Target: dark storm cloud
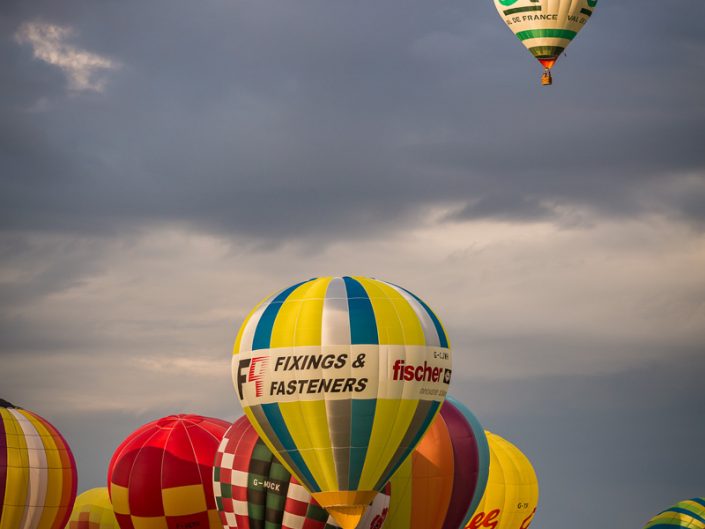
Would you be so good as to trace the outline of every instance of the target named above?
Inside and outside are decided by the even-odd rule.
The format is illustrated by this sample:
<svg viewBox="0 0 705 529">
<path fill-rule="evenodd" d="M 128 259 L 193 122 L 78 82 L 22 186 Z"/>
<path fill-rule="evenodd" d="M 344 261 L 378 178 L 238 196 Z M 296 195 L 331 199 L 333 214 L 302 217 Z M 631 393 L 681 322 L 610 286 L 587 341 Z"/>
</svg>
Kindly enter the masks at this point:
<svg viewBox="0 0 705 529">
<path fill-rule="evenodd" d="M 209 230 L 277 239 L 310 233 L 319 237 L 350 235 L 397 226 L 426 205 L 450 200 L 468 204 L 455 215 L 461 218 L 554 218 L 557 206 L 584 206 L 609 215 L 635 215 L 646 209 L 702 219 L 705 121 L 705 39 L 697 21 L 705 15 L 702 2 L 604 2 L 556 70 L 556 85 L 549 90 L 538 86 L 538 67 L 501 23 L 490 2 L 332 2 L 307 0 L 295 3 L 251 2 L 86 4 L 82 2 L 7 3 L 3 6 L 1 59 L 9 81 L 0 86 L 2 190 L 0 222 L 5 229 L 64 230 L 74 232 L 109 231 L 147 222 L 185 221 Z M 35 20 L 74 27 L 73 45 L 121 63 L 121 69 L 107 73 L 105 93 L 67 93 L 67 81 L 57 68 L 31 58 L 30 47 L 11 38 L 21 24 Z M 696 179 L 694 191 L 681 198 L 664 188 L 679 186 L 684 174 Z"/>
</svg>

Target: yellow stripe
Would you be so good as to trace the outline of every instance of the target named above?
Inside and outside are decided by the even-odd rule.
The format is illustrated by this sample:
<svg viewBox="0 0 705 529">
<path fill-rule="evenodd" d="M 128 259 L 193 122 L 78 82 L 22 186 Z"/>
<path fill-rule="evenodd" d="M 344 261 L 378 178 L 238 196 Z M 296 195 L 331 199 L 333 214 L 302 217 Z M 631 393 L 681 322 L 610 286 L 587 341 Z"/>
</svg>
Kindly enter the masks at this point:
<svg viewBox="0 0 705 529">
<path fill-rule="evenodd" d="M 411 513 L 412 511 L 412 494 L 411 490 L 412 484 L 412 456 L 410 455 L 393 476 L 391 480 L 391 487 L 393 492 L 390 498 L 389 512 L 384 527 L 387 529 L 408 529 L 412 527 Z"/>
<path fill-rule="evenodd" d="M 27 498 L 29 474 L 27 469 L 28 465 L 27 448 L 21 428 L 16 418 L 6 409 L 0 408 L 0 412 L 6 430 L 7 452 L 7 468 L 6 483 L 13 486 L 6 486 L 4 501 L 3 514 L 0 521 L 0 529 L 16 529 L 20 525 L 24 512 Z"/>
<path fill-rule="evenodd" d="M 407 431 L 410 425 L 418 404 L 418 400 L 384 399 L 377 399 L 375 414 L 371 435 L 358 489 L 363 490 L 372 490 L 382 473 L 386 468 Z"/>
<path fill-rule="evenodd" d="M 233 349 L 233 355 L 238 354 L 240 350 L 242 335 L 247 324 L 257 309 L 267 300 L 275 293 L 272 293 L 263 299 L 249 312 L 247 316 L 244 320 L 238 331 Z"/>
<path fill-rule="evenodd" d="M 325 400 L 307 401 L 280 403 L 279 407 L 281 414 L 294 442 L 311 474 L 323 491 L 331 491 L 338 490 L 338 486 L 332 448 L 328 428 L 328 424 Z"/>
<path fill-rule="evenodd" d="M 320 278 L 301 285 L 290 294 L 284 302 L 278 313 L 273 327 L 270 348 L 298 346 L 321 346 L 321 329 L 323 306 L 325 293 L 331 278 Z"/>
<path fill-rule="evenodd" d="M 384 283 L 363 277 L 355 277 L 364 287 L 370 298 L 375 315 L 378 331 L 380 344 L 425 345 L 426 342 L 422 327 L 414 310 L 398 291 Z"/>
<path fill-rule="evenodd" d="M 326 292 L 332 278 L 324 277 L 310 283 L 306 296 L 307 299 L 301 302 L 301 306 L 296 326 L 295 341 L 294 345 L 299 346 L 321 346 L 323 310 Z"/>
<path fill-rule="evenodd" d="M 665 523 L 678 523 L 678 526 L 686 527 L 689 529 L 703 529 L 705 525 L 692 517 L 681 513 L 664 513 L 660 514 L 654 518 L 646 525 L 644 529 L 648 529 L 653 526 Z"/>
</svg>

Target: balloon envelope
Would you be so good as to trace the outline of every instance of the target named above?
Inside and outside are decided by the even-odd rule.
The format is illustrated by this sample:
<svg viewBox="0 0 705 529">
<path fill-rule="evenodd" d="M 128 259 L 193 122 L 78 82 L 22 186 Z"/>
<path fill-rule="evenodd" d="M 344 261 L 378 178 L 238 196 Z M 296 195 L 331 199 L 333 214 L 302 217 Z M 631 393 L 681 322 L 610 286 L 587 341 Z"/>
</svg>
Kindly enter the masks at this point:
<svg viewBox="0 0 705 529">
<path fill-rule="evenodd" d="M 101 487 L 88 490 L 79 495 L 76 499 L 66 529 L 119 529 L 119 525 L 115 516 L 107 487 Z"/>
<path fill-rule="evenodd" d="M 108 471 L 108 485 L 114 510 L 121 529 L 222 529 L 214 500 L 211 478 L 214 456 L 221 439 L 230 424 L 226 421 L 194 415 L 172 415 L 152 422 L 141 427 L 130 435 L 118 448 L 112 458 Z"/>
<path fill-rule="evenodd" d="M 534 469 L 529 460 L 516 446 L 499 436 L 490 432 L 486 432 L 490 455 L 489 475 L 484 494 L 475 512 L 465 528 L 472 529 L 488 528 L 497 529 L 528 529 L 534 516 L 538 502 L 538 483 Z"/>
<path fill-rule="evenodd" d="M 489 461 L 489 451 L 483 430 L 476 418 L 461 404 L 449 397 L 444 403 L 439 413 L 417 447 L 391 479 L 392 491 L 389 514 L 384 529 L 458 529 L 464 527 L 483 493 L 488 475 Z"/>
<path fill-rule="evenodd" d="M 693 499 L 683 501 L 663 511 L 649 521 L 646 525 L 644 529 L 665 529 L 672 528 L 705 529 L 705 498 L 691 498 Z"/>
<path fill-rule="evenodd" d="M 47 421 L 35 413 L 16 407 L 0 398 L 0 529 L 63 529 L 70 514 L 76 494 L 77 474 L 75 462 L 69 446 L 59 432 Z"/>
<path fill-rule="evenodd" d="M 438 318 L 424 302 L 406 290 L 390 283 L 362 277 L 323 277 L 299 283 L 267 298 L 247 317 L 237 336 L 233 359 L 233 380 L 245 412 L 261 437 L 287 468 L 346 529 L 355 527 L 365 508 L 417 444 L 438 411 L 447 391 L 451 374 L 451 356 L 447 337 Z"/>
<path fill-rule="evenodd" d="M 261 440 L 245 416 L 236 421 L 226 433 L 218 449 L 213 470 L 214 492 L 222 524 L 225 529 L 335 529 L 340 528 L 328 513 L 312 498 L 310 494 L 283 466 Z M 377 495 L 359 523 L 356 529 L 379 529 L 384 521 L 389 505 L 389 491 L 385 490 Z"/>
<path fill-rule="evenodd" d="M 588 21 L 592 15 L 598 0 L 494 0 L 495 7 L 506 24 L 533 56 L 539 60 L 546 68 L 551 68 L 558 58 Z"/>
</svg>

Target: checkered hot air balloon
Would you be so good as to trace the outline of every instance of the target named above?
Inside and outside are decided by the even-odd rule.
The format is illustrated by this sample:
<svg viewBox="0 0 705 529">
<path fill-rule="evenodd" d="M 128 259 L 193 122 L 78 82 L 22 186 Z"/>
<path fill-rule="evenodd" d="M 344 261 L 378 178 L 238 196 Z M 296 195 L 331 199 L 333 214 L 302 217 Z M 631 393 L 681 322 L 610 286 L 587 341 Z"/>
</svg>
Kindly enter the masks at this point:
<svg viewBox="0 0 705 529">
<path fill-rule="evenodd" d="M 100 487 L 85 491 L 76 498 L 66 529 L 120 529 L 116 518 L 114 512 L 107 487 Z"/>
<path fill-rule="evenodd" d="M 705 498 L 699 497 L 688 500 L 684 500 L 669 508 L 663 511 L 649 521 L 643 529 L 705 529 Z"/>
<path fill-rule="evenodd" d="M 217 451 L 213 473 L 214 490 L 217 506 L 224 529 L 340 529 L 331 516 L 311 496 L 309 492 L 286 470 L 258 436 L 246 417 L 242 417 L 227 431 Z M 385 519 L 389 504 L 389 486 L 377 495 L 358 524 L 356 529 L 380 529 Z"/>
<path fill-rule="evenodd" d="M 491 527 L 495 529 L 528 529 L 534 517 L 538 505 L 539 491 L 537 478 L 530 460 L 516 446 L 499 436 L 490 432 L 486 432 L 490 453 L 490 462 L 487 486 L 480 502 L 465 529 L 477 529 Z"/>
<path fill-rule="evenodd" d="M 355 528 L 367 506 L 409 455 L 428 428 L 444 400 L 451 379 L 451 355 L 448 339 L 439 319 L 426 303 L 409 291 L 388 282 L 362 277 L 318 277 L 292 286 L 267 298 L 248 315 L 237 336 L 233 356 L 233 381 L 245 412 L 260 436 L 287 468 L 345 529 Z"/>
<path fill-rule="evenodd" d="M 70 448 L 59 432 L 47 421 L 35 413 L 16 407 L 4 400 L 0 399 L 0 529 L 63 529 L 70 514 L 76 494 L 77 476 L 76 466 Z"/>
<path fill-rule="evenodd" d="M 118 447 L 111 460 L 108 471 L 108 485 L 115 514 L 121 529 L 222 529 L 214 501 L 211 476 L 214 457 L 221 439 L 230 424 L 226 421 L 194 415 L 171 415 L 144 425 L 133 433 Z"/>
<path fill-rule="evenodd" d="M 484 492 L 489 470 L 489 449 L 485 435 L 479 422 L 466 407 L 454 399 L 448 398 L 420 443 L 392 478 L 391 484 L 392 495 L 385 529 L 461 529 L 468 521 Z"/>
</svg>

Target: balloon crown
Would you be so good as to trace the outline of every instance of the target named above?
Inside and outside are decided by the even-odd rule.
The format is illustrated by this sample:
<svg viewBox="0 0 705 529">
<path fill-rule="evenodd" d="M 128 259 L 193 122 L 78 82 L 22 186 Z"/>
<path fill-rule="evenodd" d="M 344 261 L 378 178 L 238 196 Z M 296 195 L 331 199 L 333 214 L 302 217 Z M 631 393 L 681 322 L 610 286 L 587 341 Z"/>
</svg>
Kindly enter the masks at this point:
<svg viewBox="0 0 705 529">
<path fill-rule="evenodd" d="M 176 415 L 171 415 L 158 420 L 157 426 L 163 429 L 173 429 L 181 424 L 188 428 L 193 426 L 203 421 L 205 417 L 195 414 L 174 414 Z"/>
<path fill-rule="evenodd" d="M 11 403 L 1 398 L 0 399 L 0 407 L 5 408 L 16 409 L 18 408 Z"/>
</svg>

